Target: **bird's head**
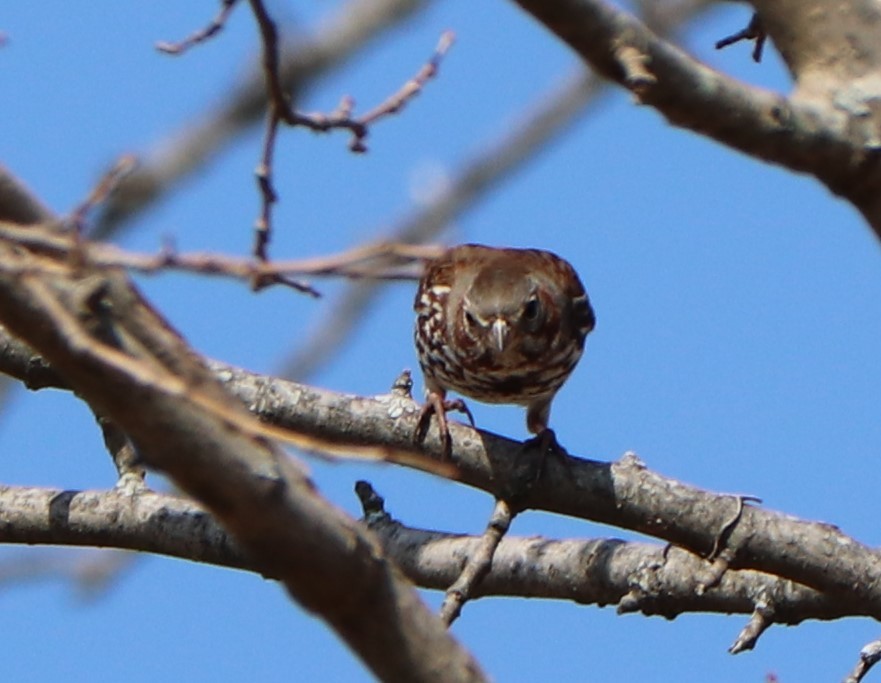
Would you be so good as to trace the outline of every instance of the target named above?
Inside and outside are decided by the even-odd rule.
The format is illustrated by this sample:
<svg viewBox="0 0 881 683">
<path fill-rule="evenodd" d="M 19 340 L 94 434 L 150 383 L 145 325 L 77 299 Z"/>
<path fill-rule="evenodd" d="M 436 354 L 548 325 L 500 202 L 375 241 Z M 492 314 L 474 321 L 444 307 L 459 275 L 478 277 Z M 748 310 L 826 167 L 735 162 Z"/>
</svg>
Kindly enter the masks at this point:
<svg viewBox="0 0 881 683">
<path fill-rule="evenodd" d="M 482 346 L 490 356 L 499 359 L 515 356 L 523 351 L 523 345 L 534 347 L 543 334 L 548 310 L 547 294 L 529 273 L 517 268 L 486 268 L 478 273 L 464 294 L 461 307 L 461 324 L 466 335 Z"/>
</svg>

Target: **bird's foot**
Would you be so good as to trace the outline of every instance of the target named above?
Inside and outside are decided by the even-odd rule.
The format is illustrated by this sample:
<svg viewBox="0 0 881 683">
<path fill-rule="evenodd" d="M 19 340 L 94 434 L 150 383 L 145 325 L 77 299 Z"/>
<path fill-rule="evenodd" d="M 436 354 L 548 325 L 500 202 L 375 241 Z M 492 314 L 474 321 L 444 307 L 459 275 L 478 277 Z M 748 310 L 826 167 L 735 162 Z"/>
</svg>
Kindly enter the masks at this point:
<svg viewBox="0 0 881 683">
<path fill-rule="evenodd" d="M 568 456 L 568 452 L 561 446 L 557 440 L 555 433 L 552 429 L 546 427 L 534 437 L 524 442 L 523 446 L 525 451 L 530 452 L 535 460 L 535 480 L 540 479 L 544 471 L 544 467 L 549 456 L 558 458 L 565 462 Z"/>
<path fill-rule="evenodd" d="M 451 458 L 452 446 L 448 421 L 446 416 L 447 412 L 456 411 L 464 413 L 467 417 L 472 427 L 475 427 L 473 416 L 464 401 L 460 399 L 446 400 L 443 395 L 430 391 L 420 411 L 414 436 L 414 441 L 418 444 L 424 440 L 430 424 L 432 414 L 437 415 L 438 426 L 442 447 L 442 457 L 446 462 Z"/>
<path fill-rule="evenodd" d="M 508 488 L 509 500 L 523 500 L 529 492 L 542 477 L 545 471 L 545 466 L 549 457 L 559 458 L 568 467 L 568 452 L 558 443 L 554 431 L 549 428 L 544 428 L 540 433 L 522 443 L 521 450 L 512 474 Z"/>
</svg>

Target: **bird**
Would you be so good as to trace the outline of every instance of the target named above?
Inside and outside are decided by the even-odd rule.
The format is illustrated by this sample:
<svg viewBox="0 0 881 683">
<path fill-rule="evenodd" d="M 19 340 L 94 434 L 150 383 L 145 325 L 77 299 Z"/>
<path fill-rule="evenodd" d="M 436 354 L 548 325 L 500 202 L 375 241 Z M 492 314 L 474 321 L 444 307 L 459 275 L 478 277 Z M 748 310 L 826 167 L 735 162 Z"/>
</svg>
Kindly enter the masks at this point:
<svg viewBox="0 0 881 683">
<path fill-rule="evenodd" d="M 417 442 L 424 440 L 432 413 L 437 417 L 445 457 L 450 458 L 451 448 L 446 412 L 453 410 L 463 411 L 474 425 L 473 417 L 463 400 L 447 400 L 448 390 L 483 403 L 525 405 L 528 432 L 556 441 L 548 425 L 552 400 L 582 357 L 586 336 L 594 329 L 596 318 L 585 289 L 572 264 L 552 252 L 538 249 L 500 248 L 477 244 L 465 244 L 452 247 L 426 264 L 415 298 L 415 345 L 426 388 L 426 400 L 419 415 L 415 437 Z"/>
</svg>

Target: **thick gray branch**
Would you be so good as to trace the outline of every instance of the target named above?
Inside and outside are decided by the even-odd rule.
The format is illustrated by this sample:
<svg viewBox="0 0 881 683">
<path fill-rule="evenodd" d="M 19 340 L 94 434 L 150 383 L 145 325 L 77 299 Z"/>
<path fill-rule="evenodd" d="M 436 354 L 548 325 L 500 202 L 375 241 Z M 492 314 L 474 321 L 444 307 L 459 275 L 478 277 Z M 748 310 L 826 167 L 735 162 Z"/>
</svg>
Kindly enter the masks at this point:
<svg viewBox="0 0 881 683">
<path fill-rule="evenodd" d="M 772 37 L 780 36 L 783 44 L 803 53 L 825 37 L 838 17 L 847 15 L 850 28 L 836 28 L 829 33 L 830 44 L 823 49 L 824 60 L 799 62 L 791 55 L 790 69 L 798 70 L 799 86 L 791 99 L 751 87 L 708 68 L 673 44 L 658 37 L 637 19 L 601 0 L 515 0 L 567 44 L 601 74 L 633 92 L 642 103 L 653 106 L 673 124 L 707 136 L 754 157 L 817 177 L 834 192 L 850 200 L 864 215 L 877 234 L 881 234 L 881 66 L 875 57 L 881 37 L 878 4 L 871 10 L 866 0 L 827 2 L 757 2 L 762 18 L 769 17 Z M 848 30 L 854 30 L 863 14 L 866 21 L 857 44 L 848 41 Z M 862 62 L 862 66 L 830 68 L 830 61 Z M 860 75 L 855 85 L 840 82 L 849 75 Z M 815 69 L 827 69 L 820 77 Z M 838 79 L 838 88 L 828 85 Z M 813 38 L 802 40 L 808 31 Z M 811 11 L 823 5 L 824 11 Z"/>
<path fill-rule="evenodd" d="M 664 477 L 645 468 L 634 456 L 610 464 L 574 458 L 566 462 L 548 457 L 543 476 L 519 502 L 525 508 L 539 509 L 596 521 L 649 534 L 703 554 L 712 553 L 722 532 L 728 530 L 726 546 L 734 554 L 730 567 L 753 569 L 781 576 L 824 591 L 846 595 L 851 591 L 881 607 L 881 555 L 829 525 L 798 520 L 786 515 L 746 505 L 732 526 L 740 502 L 735 497 L 710 493 Z M 394 395 L 369 398 L 340 394 L 267 377 L 261 377 L 214 363 L 212 367 L 228 388 L 264 419 L 299 430 L 319 433 L 334 440 L 376 443 L 403 448 L 411 442 L 418 404 Z M 522 475 L 519 469 L 525 459 L 521 443 L 453 423 L 454 459 L 463 482 L 503 498 Z M 436 431 L 430 431 L 426 446 L 434 457 L 442 457 Z"/>
<path fill-rule="evenodd" d="M 242 426 L 243 408 L 225 393 L 197 357 L 117 272 L 38 257 L 22 248 L 0 242 L 0 320 L 35 347 L 97 413 L 112 420 L 131 439 L 147 466 L 166 472 L 181 488 L 204 504 L 234 536 L 261 570 L 277 576 L 301 605 L 323 618 L 380 679 L 394 681 L 484 681 L 478 664 L 452 638 L 368 532 L 322 498 L 294 461 Z M 62 495 L 55 502 L 61 516 L 72 500 Z"/>
<path fill-rule="evenodd" d="M 710 563 L 680 548 L 628 542 L 615 539 L 565 540 L 507 537 L 502 539 L 493 557 L 491 570 L 473 589 L 472 597 L 503 595 L 571 600 L 581 604 L 618 605 L 619 612 L 639 612 L 671 618 L 690 611 L 751 614 L 759 601 L 773 606 L 775 623 L 794 625 L 806 619 L 833 619 L 853 615 L 881 617 L 881 610 L 868 608 L 861 600 L 829 596 L 793 582 L 751 570 L 729 571 L 712 587 L 704 588 L 704 580 L 711 571 Z M 385 548 L 412 580 L 421 586 L 443 590 L 457 579 L 463 565 L 478 549 L 482 538 L 409 528 L 384 516 L 368 516 L 369 527 L 378 534 Z"/>
<path fill-rule="evenodd" d="M 492 568 L 473 589 L 473 597 L 514 596 L 569 600 L 582 604 L 617 604 L 620 612 L 639 611 L 671 618 L 684 612 L 752 613 L 758 600 L 773 606 L 775 623 L 795 625 L 806 619 L 832 619 L 850 616 L 881 616 L 860 601 L 828 596 L 791 582 L 752 571 L 729 571 L 715 587 L 699 591 L 700 580 L 707 572 L 710 564 L 685 550 L 611 539 L 557 540 L 509 537 L 502 540 L 493 557 Z M 0 543 L 103 547 L 145 552 L 260 573 L 269 578 L 279 578 L 251 559 L 209 513 L 193 501 L 156 492 L 84 491 L 0 486 Z M 480 538 L 407 528 L 384 515 L 368 517 L 367 523 L 409 578 L 422 587 L 444 590 L 455 581 L 462 566 L 481 542 Z"/>
<path fill-rule="evenodd" d="M 548 457 L 542 477 L 518 503 L 525 508 L 541 509 L 639 531 L 679 545 L 703 556 L 718 548 L 720 536 L 730 568 L 755 570 L 789 579 L 846 600 L 863 600 L 866 611 L 881 611 L 881 555 L 842 533 L 835 526 L 799 520 L 787 515 L 747 505 L 738 517 L 739 499 L 704 491 L 649 471 L 632 455 L 614 464 L 571 458 L 566 462 Z M 418 404 L 399 395 L 384 395 L 371 398 L 342 394 L 252 373 L 214 362 L 211 369 L 227 388 L 264 420 L 334 441 L 407 448 L 411 444 Z M 522 473 L 518 469 L 525 459 L 521 443 L 452 422 L 453 456 L 463 482 L 496 495 L 507 496 Z M 0 336 L 0 370 L 34 383 L 28 368 L 38 367 L 42 382 L 50 377 L 42 364 L 30 361 L 16 340 Z M 442 457 L 436 430 L 430 430 L 425 449 L 436 458 Z"/>
<path fill-rule="evenodd" d="M 827 102 L 838 98 L 844 100 L 850 91 L 854 99 L 861 99 L 868 91 L 860 92 L 862 79 L 876 80 L 880 78 L 881 50 L 881 5 L 875 0 L 752 0 L 751 4 L 755 7 L 761 19 L 763 29 L 768 33 L 789 68 L 797 87 L 795 94 L 799 99 L 814 99 Z M 879 83 L 870 86 L 877 96 Z"/>
<path fill-rule="evenodd" d="M 11 543 L 72 546 L 105 547 L 154 553 L 189 560 L 257 572 L 256 566 L 211 515 L 191 500 L 144 490 L 134 494 L 120 490 L 100 491 L 86 491 L 0 486 L 0 543 Z"/>
</svg>

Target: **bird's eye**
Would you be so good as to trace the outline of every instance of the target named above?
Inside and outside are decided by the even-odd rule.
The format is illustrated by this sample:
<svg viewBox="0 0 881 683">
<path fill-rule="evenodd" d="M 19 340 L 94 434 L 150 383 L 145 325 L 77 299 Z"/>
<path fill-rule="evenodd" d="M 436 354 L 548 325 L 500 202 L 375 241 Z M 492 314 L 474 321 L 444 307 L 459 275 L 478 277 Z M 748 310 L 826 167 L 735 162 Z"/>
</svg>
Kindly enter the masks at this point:
<svg viewBox="0 0 881 683">
<path fill-rule="evenodd" d="M 523 318 L 529 322 L 534 321 L 538 318 L 540 310 L 538 298 L 530 298 L 526 303 L 523 310 Z"/>
<path fill-rule="evenodd" d="M 476 321 L 473 315 L 469 311 L 465 311 L 464 318 L 466 323 L 469 327 L 473 327 L 476 325 Z"/>
</svg>

